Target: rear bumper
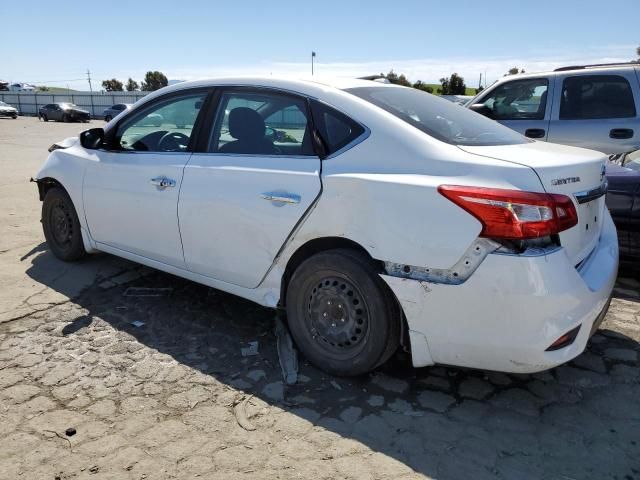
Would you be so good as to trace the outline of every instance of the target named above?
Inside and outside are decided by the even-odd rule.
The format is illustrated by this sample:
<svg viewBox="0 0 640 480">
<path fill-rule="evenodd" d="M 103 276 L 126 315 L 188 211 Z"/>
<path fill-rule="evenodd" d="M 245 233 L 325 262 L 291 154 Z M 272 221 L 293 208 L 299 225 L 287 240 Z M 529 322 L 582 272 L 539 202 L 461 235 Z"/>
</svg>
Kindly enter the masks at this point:
<svg viewBox="0 0 640 480">
<path fill-rule="evenodd" d="M 509 372 L 526 373 L 549 369 L 573 359 L 583 351 L 595 324 L 606 312 L 617 274 L 618 260 L 618 245 L 615 227 L 607 210 L 599 242 L 586 260 L 577 268 L 572 265 L 563 249 L 539 256 L 490 254 L 468 280 L 460 285 L 432 284 L 382 275 L 395 294 L 402 306 L 409 325 L 414 366 L 423 366 L 435 363 Z M 580 330 L 572 344 L 555 351 L 545 350 L 561 336 L 579 326 Z"/>
</svg>

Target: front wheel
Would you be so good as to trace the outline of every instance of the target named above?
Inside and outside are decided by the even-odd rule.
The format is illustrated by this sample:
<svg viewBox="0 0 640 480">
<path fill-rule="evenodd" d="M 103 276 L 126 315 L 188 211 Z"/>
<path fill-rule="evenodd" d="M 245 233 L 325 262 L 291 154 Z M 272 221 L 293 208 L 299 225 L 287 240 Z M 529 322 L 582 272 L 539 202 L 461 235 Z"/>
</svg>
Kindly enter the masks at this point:
<svg viewBox="0 0 640 480">
<path fill-rule="evenodd" d="M 48 120 L 47 116 L 45 115 L 47 114 L 42 114 L 41 113 L 40 118 L 43 122 L 47 122 Z"/>
<path fill-rule="evenodd" d="M 71 199 L 64 189 L 57 187 L 53 187 L 46 193 L 42 207 L 42 222 L 44 234 L 48 245 L 53 254 L 58 258 L 64 261 L 74 261 L 86 255 L 83 243 L 79 220 Z"/>
<path fill-rule="evenodd" d="M 353 376 L 367 373 L 388 360 L 398 347 L 400 332 L 400 311 L 390 290 L 379 276 L 376 266 L 368 257 L 354 250 L 336 249 L 317 254 L 304 261 L 295 271 L 287 288 L 286 305 L 289 327 L 298 347 L 311 363 L 328 373 L 340 376 Z"/>
</svg>

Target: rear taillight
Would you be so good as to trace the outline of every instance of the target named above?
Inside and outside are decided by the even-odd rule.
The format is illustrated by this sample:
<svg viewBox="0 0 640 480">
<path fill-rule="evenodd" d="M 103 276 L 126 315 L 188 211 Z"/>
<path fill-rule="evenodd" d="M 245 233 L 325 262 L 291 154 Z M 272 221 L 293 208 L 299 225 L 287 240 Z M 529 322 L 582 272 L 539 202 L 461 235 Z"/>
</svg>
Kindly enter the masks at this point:
<svg viewBox="0 0 640 480">
<path fill-rule="evenodd" d="M 531 239 L 553 235 L 575 226 L 578 222 L 577 212 L 571 199 L 565 195 L 529 192 L 514 190 L 448 185 L 442 185 L 437 189 L 441 194 L 468 212 L 479 220 L 483 226 L 480 236 L 489 238 L 502 239 Z"/>
</svg>

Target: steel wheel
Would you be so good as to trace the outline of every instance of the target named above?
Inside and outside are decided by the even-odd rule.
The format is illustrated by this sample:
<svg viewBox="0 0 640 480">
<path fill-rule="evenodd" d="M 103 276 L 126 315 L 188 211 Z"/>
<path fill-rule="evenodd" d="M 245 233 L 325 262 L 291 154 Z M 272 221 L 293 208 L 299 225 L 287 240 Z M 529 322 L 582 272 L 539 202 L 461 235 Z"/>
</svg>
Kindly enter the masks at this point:
<svg viewBox="0 0 640 480">
<path fill-rule="evenodd" d="M 73 203 L 66 191 L 58 187 L 52 187 L 46 194 L 43 202 L 42 211 L 42 222 L 44 234 L 50 249 L 55 256 L 65 261 L 72 261 L 81 258 L 85 253 L 79 221 Z"/>
<path fill-rule="evenodd" d="M 310 290 L 309 297 L 307 324 L 313 337 L 322 347 L 337 353 L 356 350 L 360 348 L 369 331 L 369 316 L 366 303 L 358 289 L 349 281 L 342 278 L 333 277 L 326 277 Z"/>
<path fill-rule="evenodd" d="M 69 247 L 73 233 L 73 220 L 70 213 L 61 199 L 58 199 L 49 211 L 50 219 L 49 219 L 53 234 L 52 238 L 56 244 L 60 249 L 65 250 Z"/>
<path fill-rule="evenodd" d="M 393 295 L 379 276 L 378 265 L 363 253 L 347 249 L 335 249 L 315 254 L 296 268 L 287 287 L 286 300 L 287 319 L 291 333 L 302 354 L 317 367 L 335 375 L 353 376 L 369 372 L 387 360 L 399 346 L 401 318 Z"/>
</svg>

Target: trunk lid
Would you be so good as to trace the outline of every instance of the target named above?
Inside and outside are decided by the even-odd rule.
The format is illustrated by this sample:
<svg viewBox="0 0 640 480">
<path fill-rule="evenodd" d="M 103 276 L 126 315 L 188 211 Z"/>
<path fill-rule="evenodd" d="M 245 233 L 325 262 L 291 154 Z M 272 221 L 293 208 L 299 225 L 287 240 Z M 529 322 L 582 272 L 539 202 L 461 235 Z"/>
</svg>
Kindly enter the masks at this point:
<svg viewBox="0 0 640 480">
<path fill-rule="evenodd" d="M 484 146 L 459 146 L 466 152 L 531 167 L 540 179 L 542 186 L 546 192 L 566 195 L 572 199 L 578 214 L 578 224 L 570 229 L 560 233 L 561 242 L 573 264 L 577 265 L 585 259 L 598 243 L 602 226 L 605 206 L 605 197 L 604 192 L 606 155 L 595 151 L 542 142 L 533 142 L 519 145 Z"/>
</svg>

